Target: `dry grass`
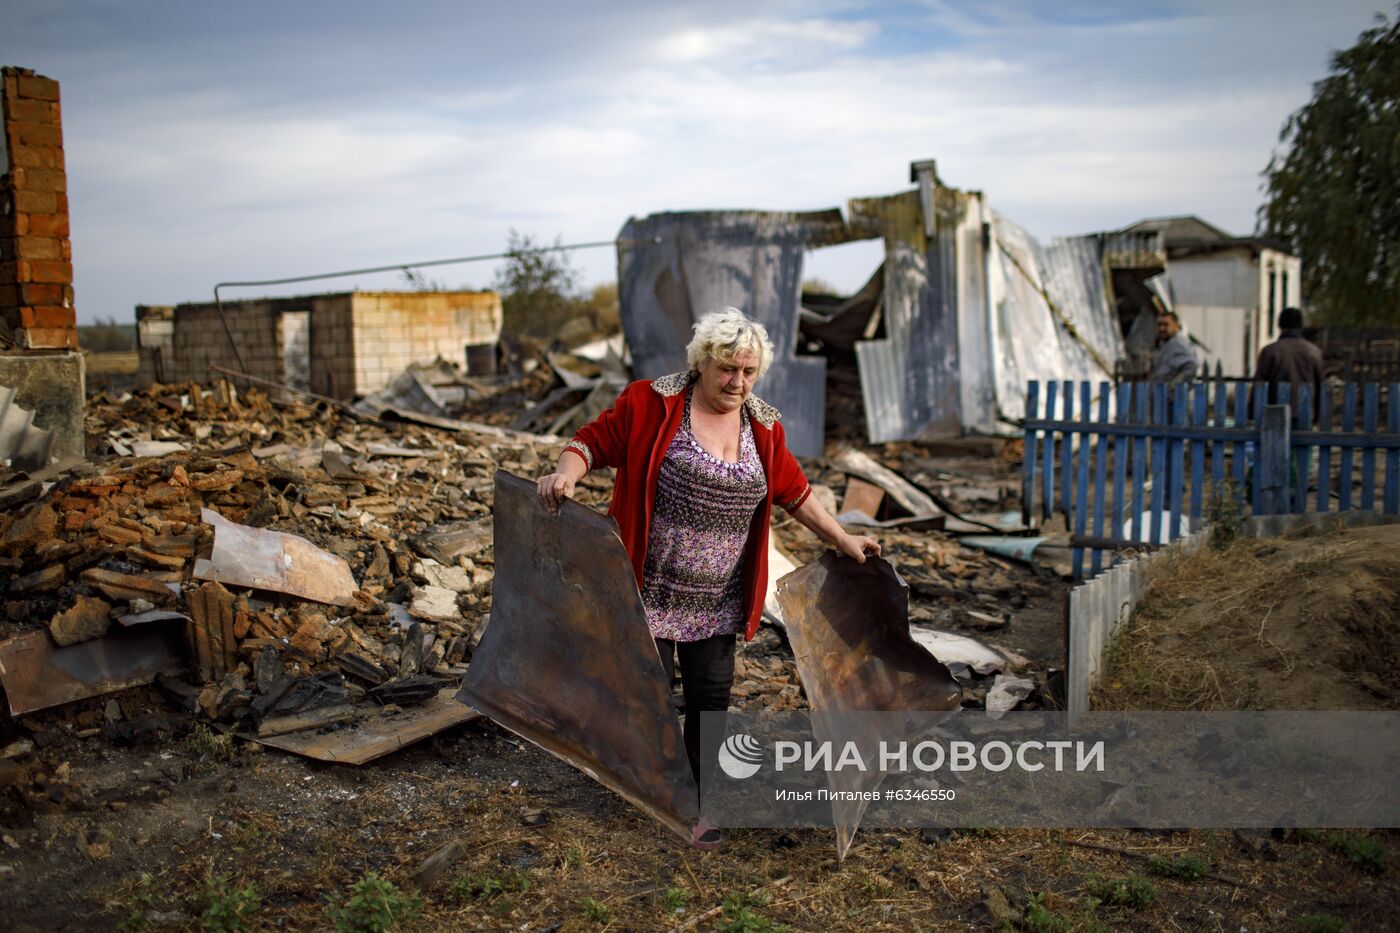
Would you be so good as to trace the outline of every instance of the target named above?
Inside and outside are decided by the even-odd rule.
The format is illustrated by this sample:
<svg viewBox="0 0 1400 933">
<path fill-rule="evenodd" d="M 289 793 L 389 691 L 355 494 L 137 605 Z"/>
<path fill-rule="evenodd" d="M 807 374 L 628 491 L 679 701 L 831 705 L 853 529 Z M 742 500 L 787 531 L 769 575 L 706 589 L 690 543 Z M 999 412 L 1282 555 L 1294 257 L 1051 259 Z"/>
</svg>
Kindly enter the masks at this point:
<svg viewBox="0 0 1400 933">
<path fill-rule="evenodd" d="M 1268 567 L 1256 555 L 1258 541 L 1238 541 L 1223 551 L 1203 546 L 1191 553 L 1169 552 L 1151 566 L 1148 591 L 1109 652 L 1106 671 L 1090 697 L 1093 709 L 1225 710 L 1246 708 L 1251 698 L 1248 682 L 1217 666 L 1204 656 L 1161 649 L 1184 644 L 1198 644 L 1203 640 L 1226 644 L 1265 637 L 1272 591 L 1277 585 Z M 1188 620 L 1183 610 L 1193 607 L 1209 594 L 1223 591 L 1219 615 L 1201 614 Z M 1254 626 L 1255 609 L 1265 606 L 1263 619 Z"/>
<path fill-rule="evenodd" d="M 1169 551 L 1149 569 L 1149 590 L 1109 652 L 1106 669 L 1090 700 L 1094 708 L 1188 710 L 1393 708 L 1396 691 L 1390 660 L 1400 614 L 1400 554 L 1396 554 L 1400 526 L 1385 526 L 1312 537 L 1238 540 L 1223 551 L 1204 546 L 1191 553 Z"/>
</svg>

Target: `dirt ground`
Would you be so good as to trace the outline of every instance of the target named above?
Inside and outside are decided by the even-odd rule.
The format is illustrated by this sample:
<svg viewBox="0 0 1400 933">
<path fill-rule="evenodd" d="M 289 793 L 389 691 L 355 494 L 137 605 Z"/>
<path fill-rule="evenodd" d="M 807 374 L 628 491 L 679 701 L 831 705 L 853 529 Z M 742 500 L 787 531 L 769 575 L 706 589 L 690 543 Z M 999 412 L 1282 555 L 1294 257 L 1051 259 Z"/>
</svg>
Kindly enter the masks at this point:
<svg viewBox="0 0 1400 933">
<path fill-rule="evenodd" d="M 39 748 L 22 776 L 10 775 L 0 819 L 0 913 L 13 930 L 199 929 L 211 902 L 211 878 L 257 892 L 248 929 L 332 929 L 331 903 L 372 871 L 404 887 L 430 854 L 456 839 L 465 845 L 461 859 L 421 893 L 422 907 L 402 929 L 589 930 L 937 929 L 1372 930 L 1392 928 L 1400 887 L 1384 860 L 1396 834 L 1155 832 L 1104 831 L 863 831 L 845 863 L 838 865 L 831 831 L 732 830 L 720 852 L 696 853 L 588 777 L 484 720 L 465 724 L 362 768 L 325 765 L 190 729 L 188 719 L 175 718 L 169 732 L 114 726 L 84 740 L 72 736 L 75 720 L 101 718 L 104 702 L 94 701 L 30 719 Z M 144 688 L 119 697 L 130 723 L 163 714 L 162 695 Z M 782 641 L 768 633 L 745 651 L 743 667 L 787 659 Z M 754 696 L 739 705 L 761 707 L 766 697 Z"/>
<path fill-rule="evenodd" d="M 19 930 L 230 930 L 241 898 L 243 929 L 326 930 L 354 886 L 381 876 L 404 890 L 396 915 L 400 929 L 583 930 L 960 929 L 1363 930 L 1393 928 L 1400 892 L 1387 857 L 1394 834 L 929 830 L 863 833 L 840 865 L 832 831 L 731 830 L 721 851 L 700 854 L 586 776 L 484 720 L 467 723 L 359 768 L 316 763 L 211 732 L 153 688 L 140 688 L 10 720 L 0 716 L 0 928 Z M 358 580 L 385 600 L 406 599 L 422 581 L 403 541 L 440 523 L 487 516 L 491 475 L 498 466 L 527 476 L 555 452 L 550 444 L 515 435 L 449 442 L 421 427 L 367 424 L 307 405 L 273 404 L 250 393 L 234 406 L 176 389 L 95 401 L 88 414 L 104 475 L 68 485 L 56 553 L 64 560 L 121 560 L 120 517 L 158 531 L 179 517 L 155 499 L 188 467 L 178 506 L 192 528 L 201 504 L 310 538 L 351 561 Z M 1375 623 L 1395 617 L 1395 539 L 1379 541 L 1245 543 L 1199 573 L 1229 571 L 1206 610 L 1160 586 L 1162 615 L 1204 626 L 1237 598 L 1240 612 L 1266 607 L 1282 575 L 1315 563 L 1328 570 L 1286 626 L 1279 606 L 1263 620 L 1241 614 L 1239 661 L 1299 673 L 1314 656 L 1330 658 L 1316 682 L 1356 664 L 1377 683 L 1351 677 L 1388 709 L 1396 696 L 1394 630 Z M 879 532 L 887 557 L 911 585 L 911 618 L 1023 654 L 1038 688 L 1028 704 L 1042 707 L 1063 659 L 1065 581 L 965 547 L 950 533 Z M 972 515 L 1013 509 L 1019 467 L 1013 453 L 1000 459 L 885 444 L 879 458 Z M 767 628 L 741 655 L 736 705 L 743 710 L 804 705 L 789 649 Z M 82 584 L 23 594 L 8 591 L 0 635 L 27 631 L 67 606 Z M 1342 605 L 1367 580 L 1391 581 L 1387 603 L 1345 603 L 1349 636 L 1317 644 L 1308 622 Z M 196 452 L 133 460 L 114 457 L 106 447 L 151 439 L 184 441 Z M 461 857 L 412 899 L 411 880 L 430 855 L 456 840 Z M 473 416 L 506 420 L 541 388 L 492 393 Z M 779 522 L 774 534 L 800 564 L 818 556 L 822 546 L 791 522 Z M 466 623 L 489 614 L 489 585 L 476 581 L 456 599 Z M 356 475 L 331 477 L 315 442 L 339 437 Z M 1274 701 L 1243 675 L 1214 699 L 1226 706 Z M 826 461 L 813 461 L 808 474 L 840 495 L 845 478 Z M 238 486 L 200 489 L 201 476 L 227 477 L 231 464 L 198 451 L 240 463 Z M 4 566 L 17 575 L 43 563 L 34 552 L 16 550 Z M 584 486 L 580 500 L 597 506 L 607 493 L 605 482 Z M 978 627 L 976 615 L 1005 617 L 1005 627 Z M 965 704 L 976 707 L 984 685 L 965 691 Z M 83 487 L 93 491 L 83 513 L 75 503 Z M 1176 698 L 1197 697 L 1189 680 Z M 1218 679 L 1225 658 L 1209 662 Z"/>
<path fill-rule="evenodd" d="M 1103 709 L 1217 709 L 1336 710 L 1400 708 L 1400 525 L 1383 525 L 1318 535 L 1240 540 L 1222 552 L 1207 546 L 1190 555 L 1166 557 L 1152 573 L 1152 586 L 1121 639 L 1094 705 Z"/>
</svg>

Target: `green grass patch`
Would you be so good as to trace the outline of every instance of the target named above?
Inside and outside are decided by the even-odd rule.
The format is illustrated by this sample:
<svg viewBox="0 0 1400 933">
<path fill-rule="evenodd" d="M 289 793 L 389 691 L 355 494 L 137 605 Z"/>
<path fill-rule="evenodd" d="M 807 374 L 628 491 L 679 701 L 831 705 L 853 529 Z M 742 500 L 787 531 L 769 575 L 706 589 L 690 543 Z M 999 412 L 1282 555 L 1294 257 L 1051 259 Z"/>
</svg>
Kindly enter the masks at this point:
<svg viewBox="0 0 1400 933">
<path fill-rule="evenodd" d="M 330 905 L 328 915 L 337 933 L 381 933 L 398 928 L 417 917 L 423 909 L 423 900 L 416 895 L 404 892 L 390 881 L 371 871 L 353 885 L 349 899 L 336 899 Z"/>
<path fill-rule="evenodd" d="M 584 899 L 581 906 L 584 919 L 598 925 L 606 925 L 612 922 L 612 916 L 610 908 L 602 902 L 590 897 Z"/>
<path fill-rule="evenodd" d="M 1148 862 L 1149 869 L 1156 874 L 1182 881 L 1193 882 L 1205 877 L 1208 867 L 1204 860 L 1188 853 L 1177 856 L 1175 859 L 1168 859 L 1161 856 L 1152 856 Z"/>
<path fill-rule="evenodd" d="M 204 930 L 210 933 L 237 933 L 251 928 L 253 916 L 261 904 L 260 896 L 253 885 L 235 886 L 227 876 L 215 876 L 206 882 L 202 895 L 204 906 L 201 918 Z"/>
<path fill-rule="evenodd" d="M 144 933 L 151 927 L 149 914 L 159 908 L 160 900 L 156 879 L 148 873 L 142 873 L 131 894 L 127 896 L 126 901 L 129 911 L 117 928 L 120 933 Z"/>
<path fill-rule="evenodd" d="M 487 900 L 503 894 L 525 892 L 531 888 L 529 873 L 507 867 L 501 873 L 494 875 L 484 872 L 470 874 L 458 879 L 449 890 L 449 899 L 455 903 L 463 903 L 474 900 Z"/>
<path fill-rule="evenodd" d="M 1301 915 L 1298 919 L 1300 929 L 1306 933 L 1344 933 L 1346 926 L 1342 920 L 1330 914 L 1318 912 Z"/>
<path fill-rule="evenodd" d="M 1147 907 L 1157 899 L 1157 891 L 1155 885 L 1149 880 L 1140 875 L 1133 873 L 1124 878 L 1100 878 L 1096 876 L 1089 876 L 1089 893 L 1104 905 L 1128 907 L 1134 909 L 1141 909 Z"/>
<path fill-rule="evenodd" d="M 686 909 L 691 899 L 691 893 L 686 888 L 670 887 L 666 889 L 662 901 L 662 906 L 671 913 L 681 913 Z"/>
<path fill-rule="evenodd" d="M 1328 847 L 1350 860 L 1355 867 L 1370 874 L 1382 874 L 1387 867 L 1388 851 L 1387 847 L 1374 837 L 1354 832 L 1332 833 L 1328 838 Z"/>
<path fill-rule="evenodd" d="M 721 925 L 717 928 L 724 933 L 777 933 L 788 928 L 756 912 L 754 908 L 766 906 L 769 900 L 766 894 L 760 893 L 751 895 L 743 892 L 735 892 L 725 897 L 722 904 Z"/>
</svg>

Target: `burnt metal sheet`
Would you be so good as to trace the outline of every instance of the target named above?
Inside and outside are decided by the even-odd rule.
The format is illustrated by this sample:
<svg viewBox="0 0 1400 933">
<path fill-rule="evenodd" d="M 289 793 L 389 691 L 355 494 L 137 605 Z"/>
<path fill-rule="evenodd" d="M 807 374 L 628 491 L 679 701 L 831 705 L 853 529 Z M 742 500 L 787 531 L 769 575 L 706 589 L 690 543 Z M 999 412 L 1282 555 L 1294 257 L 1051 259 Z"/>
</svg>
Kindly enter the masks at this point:
<svg viewBox="0 0 1400 933">
<path fill-rule="evenodd" d="M 688 840 L 698 812 L 698 794 L 684 748 L 678 716 L 671 705 L 670 692 L 646 619 L 634 572 L 613 520 L 573 501 L 565 501 L 557 515 L 549 512 L 537 498 L 535 483 L 498 470 L 493 498 L 495 575 L 490 621 L 473 656 L 458 699 L 533 743 L 582 770 Z"/>
<path fill-rule="evenodd" d="M 349 726 L 321 734 L 314 730 L 268 737 L 249 732 L 238 732 L 238 736 L 263 745 L 321 761 L 359 766 L 454 726 L 480 717 L 480 713 L 458 702 L 455 696 L 456 688 L 447 688 L 420 705 L 393 711 L 374 709 Z"/>
<path fill-rule="evenodd" d="M 64 647 L 55 646 L 46 630 L 34 631 L 0 642 L 0 674 L 11 715 L 15 716 L 152 682 L 158 674 L 182 672 L 186 667 L 183 628 L 177 624 L 151 623 L 129 627 L 113 627 L 104 637 Z"/>
<path fill-rule="evenodd" d="M 207 508 L 201 510 L 201 519 L 216 529 L 211 558 L 197 560 L 193 573 L 194 578 L 237 586 L 271 590 L 318 602 L 342 606 L 354 605 L 353 594 L 357 588 L 347 561 L 295 535 L 253 528 L 235 523 Z"/>
<path fill-rule="evenodd" d="M 618 236 L 619 294 L 622 321 L 637 378 L 653 378 L 686 369 L 685 347 L 691 338 L 691 326 L 705 313 L 733 305 L 766 327 L 776 350 L 772 366 L 755 387 L 755 393 L 782 411 L 788 446 L 796 455 L 820 456 L 824 434 L 825 358 L 796 356 L 804 251 L 853 239 L 838 209 L 803 213 L 749 211 L 674 212 L 629 219 Z"/>
<path fill-rule="evenodd" d="M 961 366 L 966 363 L 959 351 L 959 329 L 958 226 L 974 197 L 942 186 L 932 193 L 939 217 L 933 237 L 927 237 L 919 193 L 912 191 L 884 198 L 856 199 L 850 202 L 851 223 L 882 232 L 886 247 L 883 308 L 886 337 L 855 344 L 869 439 L 872 444 L 921 437 L 957 436 L 963 432 Z"/>
<path fill-rule="evenodd" d="M 869 558 L 862 564 L 829 550 L 819 559 L 783 577 L 778 584 L 778 597 L 802 682 L 814 711 L 950 710 L 959 707 L 960 689 L 947 668 L 910 637 L 908 619 L 908 586 L 884 558 Z"/>
<path fill-rule="evenodd" d="M 29 473 L 33 473 L 46 465 L 55 445 L 55 436 L 52 431 L 36 427 L 33 423 L 34 413 L 21 407 L 15 401 L 16 389 L 0 385 L 0 464 L 8 463 L 12 470 Z"/>
<path fill-rule="evenodd" d="M 778 597 L 801 681 L 811 704 L 814 738 L 843 747 L 850 741 L 873 755 L 876 737 L 867 734 L 865 724 L 842 715 L 862 711 L 952 711 L 960 706 L 961 689 L 947 668 L 911 638 L 908 621 L 908 586 L 883 558 L 869 558 L 863 564 L 829 551 L 818 560 L 778 580 Z M 866 802 L 839 799 L 833 803 L 838 858 L 843 860 L 854 838 Z M 833 791 L 872 791 L 884 775 L 840 768 L 828 774 Z"/>
</svg>

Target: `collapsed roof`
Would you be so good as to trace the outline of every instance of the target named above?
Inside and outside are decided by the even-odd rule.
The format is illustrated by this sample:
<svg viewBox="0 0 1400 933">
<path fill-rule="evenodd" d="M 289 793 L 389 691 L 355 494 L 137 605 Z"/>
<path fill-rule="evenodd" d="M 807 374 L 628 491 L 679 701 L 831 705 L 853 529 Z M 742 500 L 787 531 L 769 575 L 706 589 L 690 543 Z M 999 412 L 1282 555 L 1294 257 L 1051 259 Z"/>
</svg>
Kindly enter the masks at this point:
<svg viewBox="0 0 1400 933">
<path fill-rule="evenodd" d="M 619 294 L 623 324 L 638 379 L 683 370 L 691 325 L 706 312 L 732 304 L 766 326 L 778 352 L 758 392 L 783 411 L 790 449 L 801 455 L 820 455 L 824 430 L 826 360 L 797 353 L 801 311 L 804 251 L 861 239 L 884 239 L 886 260 L 872 282 L 842 306 L 810 309 L 811 332 L 854 338 L 869 441 L 877 442 L 1006 432 L 1009 421 L 1023 416 L 1026 381 L 1033 379 L 1109 379 L 1124 350 L 1107 283 L 1114 268 L 1162 268 L 1165 260 L 1158 231 L 1127 232 L 1058 239 L 1046 247 L 988 206 L 982 193 L 943 186 L 929 161 L 911 167 L 919 188 L 887 196 L 851 199 L 844 217 L 839 209 L 802 213 L 751 211 L 666 212 L 628 220 L 619 235 Z"/>
</svg>

